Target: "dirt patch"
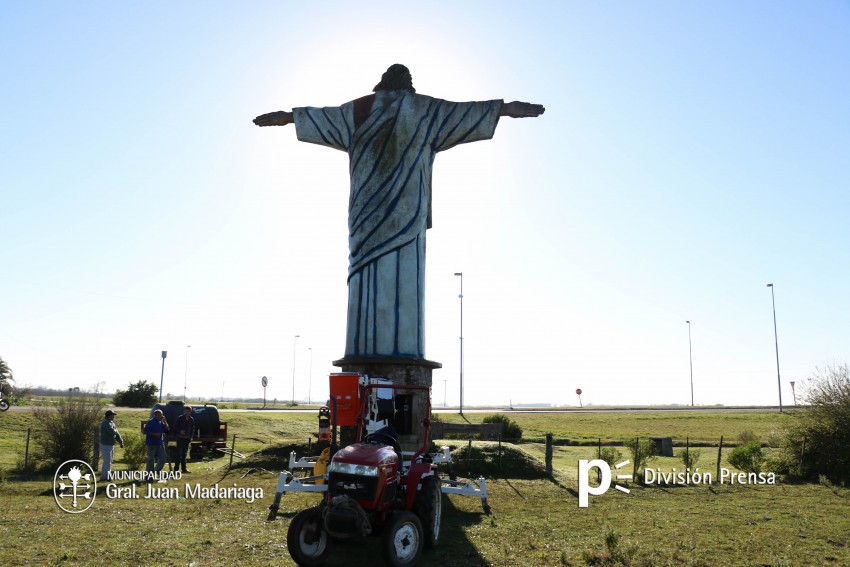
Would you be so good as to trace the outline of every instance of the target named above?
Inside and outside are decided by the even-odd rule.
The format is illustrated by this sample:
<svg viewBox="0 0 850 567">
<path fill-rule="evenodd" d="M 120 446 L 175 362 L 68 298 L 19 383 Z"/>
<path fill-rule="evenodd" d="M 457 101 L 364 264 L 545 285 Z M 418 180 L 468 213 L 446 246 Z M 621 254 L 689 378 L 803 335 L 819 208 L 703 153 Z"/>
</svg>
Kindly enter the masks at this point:
<svg viewBox="0 0 850 567">
<path fill-rule="evenodd" d="M 448 443 L 452 454 L 451 476 L 462 476 L 474 478 L 480 476 L 487 478 L 526 479 L 536 479 L 547 478 L 545 464 L 524 451 L 519 447 L 512 444 L 502 443 L 500 448 L 498 443 L 475 442 L 472 446 L 470 453 L 469 444 Z"/>
<path fill-rule="evenodd" d="M 289 461 L 290 453 L 294 451 L 297 458 L 308 456 L 318 456 L 324 448 L 328 446 L 328 442 L 318 442 L 311 445 L 308 452 L 308 445 L 305 443 L 288 443 L 268 445 L 257 451 L 238 463 L 234 463 L 234 468 L 261 468 L 269 470 L 287 470 L 289 467 Z"/>
</svg>

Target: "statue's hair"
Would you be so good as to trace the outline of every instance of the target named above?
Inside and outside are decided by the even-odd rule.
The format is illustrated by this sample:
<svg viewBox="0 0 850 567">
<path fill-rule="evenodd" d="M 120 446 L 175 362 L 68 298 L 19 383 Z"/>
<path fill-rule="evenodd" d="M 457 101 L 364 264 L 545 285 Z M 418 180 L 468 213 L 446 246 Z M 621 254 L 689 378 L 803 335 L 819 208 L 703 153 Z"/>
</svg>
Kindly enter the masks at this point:
<svg viewBox="0 0 850 567">
<path fill-rule="evenodd" d="M 414 93 L 416 92 L 412 84 L 412 77 L 408 68 L 401 64 L 392 64 L 382 76 L 381 80 L 373 89 L 374 93 L 380 90 L 406 90 Z"/>
</svg>

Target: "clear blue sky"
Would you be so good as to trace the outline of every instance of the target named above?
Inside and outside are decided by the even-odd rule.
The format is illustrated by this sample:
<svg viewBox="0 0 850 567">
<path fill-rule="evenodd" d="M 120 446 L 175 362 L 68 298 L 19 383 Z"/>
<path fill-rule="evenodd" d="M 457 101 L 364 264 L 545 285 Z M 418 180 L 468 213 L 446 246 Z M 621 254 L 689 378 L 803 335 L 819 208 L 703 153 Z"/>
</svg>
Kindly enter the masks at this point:
<svg viewBox="0 0 850 567">
<path fill-rule="evenodd" d="M 434 402 L 458 403 L 459 271 L 464 272 L 465 401 L 469 404 L 544 402 L 575 404 L 578 386 L 585 404 L 689 403 L 688 319 L 692 322 L 694 390 L 697 404 L 778 403 L 770 281 L 775 287 L 783 402 L 791 403 L 790 380 L 801 381 L 818 366 L 850 360 L 850 221 L 850 2 L 832 1 L 387 3 L 299 2 L 5 2 L 0 9 L 0 60 L 3 72 L 0 171 L 0 352 L 21 384 L 113 390 L 142 379 L 160 383 L 160 352 L 166 349 L 165 393 L 194 396 L 261 396 L 260 377 L 269 376 L 268 398 L 290 399 L 294 373 L 296 398 L 324 399 L 332 361 L 343 356 L 347 265 L 347 165 L 344 153 L 297 142 L 293 127 L 259 129 L 250 122 L 257 114 L 297 106 L 336 105 L 369 93 L 387 66 L 398 61 L 410 66 L 418 92 L 452 100 L 515 99 L 545 104 L 547 114 L 534 120 L 502 120 L 493 140 L 456 148 L 437 157 L 434 178 L 434 227 L 428 234 L 426 356 L 444 364 L 434 375 Z"/>
</svg>

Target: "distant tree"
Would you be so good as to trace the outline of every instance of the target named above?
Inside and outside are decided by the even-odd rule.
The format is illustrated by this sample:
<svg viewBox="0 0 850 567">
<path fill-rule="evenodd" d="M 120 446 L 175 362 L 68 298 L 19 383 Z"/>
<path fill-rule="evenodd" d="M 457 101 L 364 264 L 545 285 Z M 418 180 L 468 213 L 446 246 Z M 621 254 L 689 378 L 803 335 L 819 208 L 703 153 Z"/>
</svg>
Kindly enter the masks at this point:
<svg viewBox="0 0 850 567">
<path fill-rule="evenodd" d="M 643 471 L 649 459 L 657 455 L 657 446 L 651 439 L 641 438 L 628 439 L 623 442 L 625 446 L 631 456 L 631 460 L 633 464 L 633 469 L 642 479 Z"/>
<path fill-rule="evenodd" d="M 113 398 L 113 403 L 118 406 L 133 407 L 151 407 L 157 400 L 157 393 L 159 389 L 155 384 L 145 381 L 139 381 L 134 384 L 130 384 L 127 390 L 117 390 Z"/>
<path fill-rule="evenodd" d="M 728 454 L 727 459 L 730 464 L 736 468 L 747 473 L 754 472 L 761 472 L 764 461 L 764 455 L 760 441 L 756 440 L 752 440 L 736 447 Z"/>
<path fill-rule="evenodd" d="M 522 437 L 523 431 L 519 424 L 504 414 L 495 414 L 493 415 L 489 415 L 483 418 L 482 423 L 488 423 L 501 424 L 502 429 L 501 434 L 503 439 L 509 441 L 517 441 Z"/>
<path fill-rule="evenodd" d="M 620 451 L 614 447 L 607 446 L 599 450 L 598 458 L 602 460 L 611 466 L 618 464 L 622 458 L 622 455 Z"/>
<path fill-rule="evenodd" d="M 94 432 L 102 419 L 102 403 L 95 395 L 87 393 L 69 395 L 61 399 L 55 408 L 37 408 L 34 413 L 42 431 L 35 438 L 36 444 L 40 451 L 37 457 L 49 468 L 71 459 L 78 459 L 88 462 L 91 456 L 95 437 Z"/>
<path fill-rule="evenodd" d="M 4 360 L 0 356 L 0 391 L 5 396 L 11 396 L 12 390 L 11 382 L 14 382 L 13 374 L 11 369 Z"/>
<path fill-rule="evenodd" d="M 782 456 L 776 468 L 779 472 L 815 481 L 824 476 L 833 483 L 850 486 L 850 370 L 846 362 L 817 369 L 804 383 L 802 399 L 807 406 L 794 413 L 796 422 L 789 429 L 784 443 Z"/>
<path fill-rule="evenodd" d="M 699 449 L 689 448 L 687 449 L 683 449 L 678 452 L 677 451 L 677 455 L 682 462 L 686 468 L 694 469 L 696 464 L 700 458 L 701 452 Z"/>
<path fill-rule="evenodd" d="M 147 453 L 144 436 L 130 432 L 128 432 L 122 435 L 125 444 L 123 454 L 123 461 L 132 469 L 137 469 L 146 461 Z"/>
</svg>

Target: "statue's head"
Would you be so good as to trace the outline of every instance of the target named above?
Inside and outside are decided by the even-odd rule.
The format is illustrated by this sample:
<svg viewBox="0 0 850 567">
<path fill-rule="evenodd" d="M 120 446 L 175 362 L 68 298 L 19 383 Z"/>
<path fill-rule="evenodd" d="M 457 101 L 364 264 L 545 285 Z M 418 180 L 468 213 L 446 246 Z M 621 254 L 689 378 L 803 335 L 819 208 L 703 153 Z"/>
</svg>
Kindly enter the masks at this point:
<svg viewBox="0 0 850 567">
<path fill-rule="evenodd" d="M 408 68 L 401 64 L 392 64 L 382 76 L 381 81 L 372 90 L 376 92 L 380 90 L 406 90 L 411 92 L 415 92 L 412 82 L 412 77 Z"/>
</svg>

